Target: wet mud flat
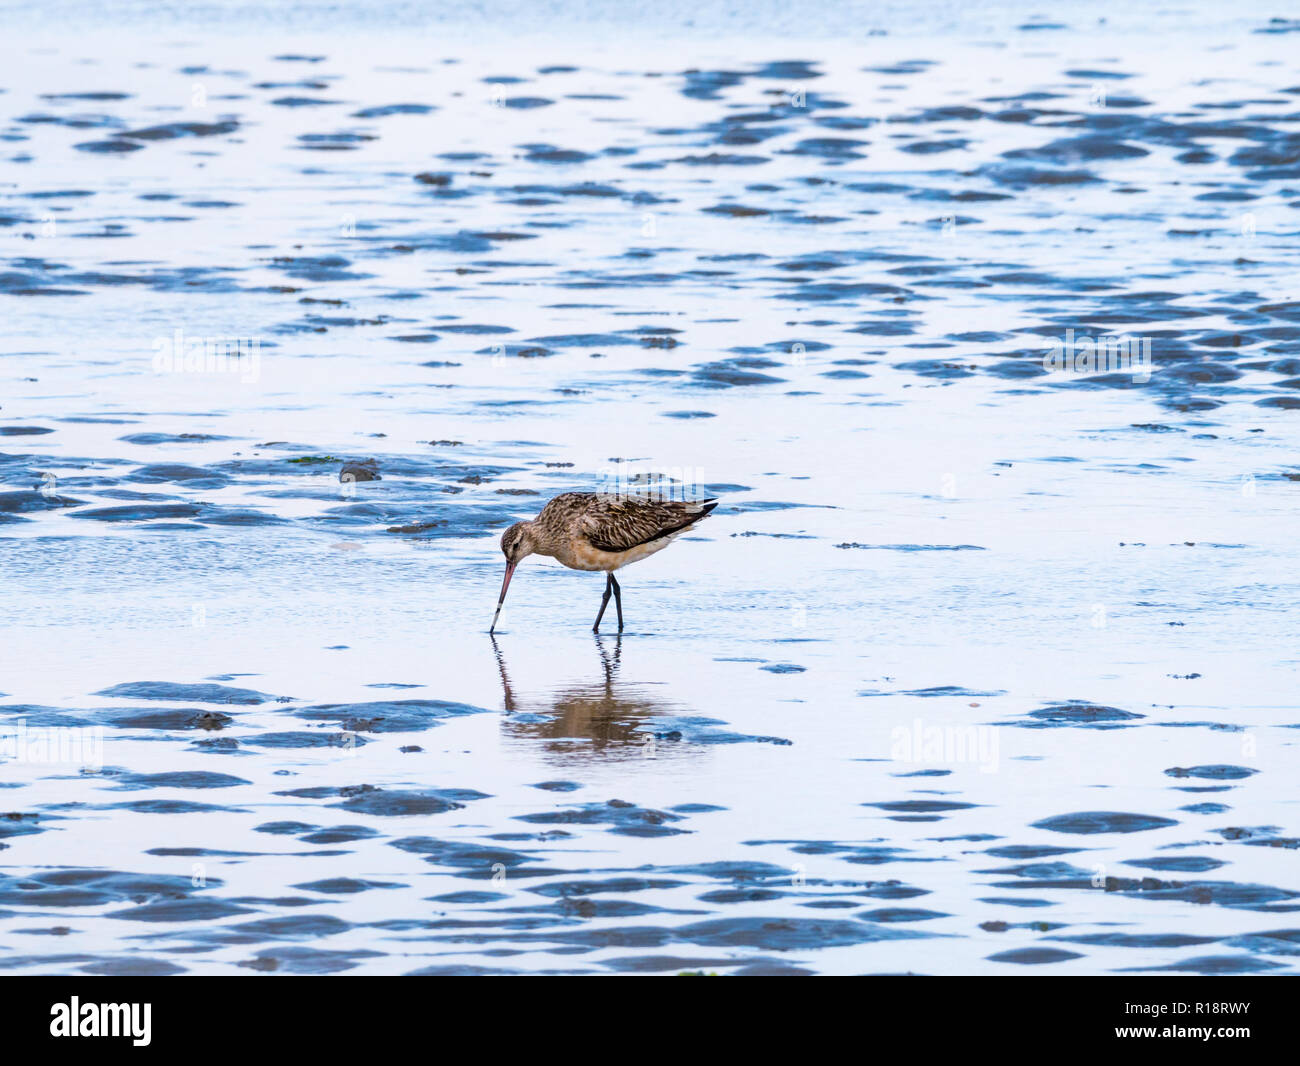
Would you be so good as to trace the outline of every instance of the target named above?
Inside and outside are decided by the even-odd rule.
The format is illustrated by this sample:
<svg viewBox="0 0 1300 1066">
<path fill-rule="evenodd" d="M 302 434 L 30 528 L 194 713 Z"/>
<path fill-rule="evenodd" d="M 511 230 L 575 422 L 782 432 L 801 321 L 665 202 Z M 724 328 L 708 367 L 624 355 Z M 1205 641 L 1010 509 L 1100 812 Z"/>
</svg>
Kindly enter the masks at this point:
<svg viewBox="0 0 1300 1066">
<path fill-rule="evenodd" d="M 93 57 L 85 38 L 15 49 L 0 84 L 0 147 L 14 181 L 0 192 L 0 537 L 6 657 L 0 667 L 0 971 L 16 973 L 1294 973 L 1298 944 L 1294 583 L 1300 307 L 1293 266 L 1300 197 L 1298 29 L 1244 12 L 1222 32 L 1182 26 L 1181 50 L 1158 56 L 1090 19 L 1028 20 L 980 37 L 894 34 L 804 47 L 699 41 L 678 52 L 490 49 L 470 41 L 254 48 L 236 35 Z M 710 523 L 623 577 L 626 632 L 591 635 L 601 582 L 536 559 L 521 566 L 495 642 L 485 635 L 500 578 L 499 532 L 559 493 L 613 481 L 721 497 Z M 1118 338 L 1136 339 L 1141 365 L 1106 365 Z M 1234 79 L 1204 81 L 1203 70 L 1227 48 Z"/>
</svg>

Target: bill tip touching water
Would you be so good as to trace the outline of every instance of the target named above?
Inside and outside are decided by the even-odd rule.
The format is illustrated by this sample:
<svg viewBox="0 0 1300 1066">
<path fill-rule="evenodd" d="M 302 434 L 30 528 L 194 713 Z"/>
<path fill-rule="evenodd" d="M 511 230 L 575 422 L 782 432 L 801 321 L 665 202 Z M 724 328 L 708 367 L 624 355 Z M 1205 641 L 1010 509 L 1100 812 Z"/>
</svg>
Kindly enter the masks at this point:
<svg viewBox="0 0 1300 1066">
<path fill-rule="evenodd" d="M 592 632 L 597 632 L 611 595 L 615 600 L 619 632 L 624 628 L 620 587 L 613 573 L 662 550 L 680 535 L 691 530 L 717 507 L 717 498 L 685 501 L 665 500 L 651 496 L 626 493 L 570 492 L 554 497 L 533 520 L 515 523 L 503 533 L 500 546 L 507 565 L 489 634 L 494 633 L 514 571 L 521 560 L 531 554 L 551 557 L 573 570 L 606 572 L 608 578 Z"/>
</svg>

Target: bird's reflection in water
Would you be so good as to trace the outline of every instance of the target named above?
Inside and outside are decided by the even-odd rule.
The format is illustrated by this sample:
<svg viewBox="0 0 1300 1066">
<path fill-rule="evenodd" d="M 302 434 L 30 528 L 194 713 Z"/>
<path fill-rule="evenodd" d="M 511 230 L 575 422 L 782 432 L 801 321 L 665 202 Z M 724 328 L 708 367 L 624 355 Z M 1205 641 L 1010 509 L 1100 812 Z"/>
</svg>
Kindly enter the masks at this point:
<svg viewBox="0 0 1300 1066">
<path fill-rule="evenodd" d="M 503 733 L 509 738 L 544 742 L 547 752 L 579 758 L 594 754 L 616 758 L 679 755 L 696 745 L 674 743 L 655 735 L 665 731 L 654 726 L 656 717 L 684 714 L 686 709 L 655 697 L 647 686 L 619 681 L 622 649 L 620 637 L 595 635 L 594 639 L 600 662 L 594 680 L 570 682 L 551 692 L 517 692 L 510 679 L 505 654 L 494 638 L 493 642 L 504 693 Z"/>
</svg>

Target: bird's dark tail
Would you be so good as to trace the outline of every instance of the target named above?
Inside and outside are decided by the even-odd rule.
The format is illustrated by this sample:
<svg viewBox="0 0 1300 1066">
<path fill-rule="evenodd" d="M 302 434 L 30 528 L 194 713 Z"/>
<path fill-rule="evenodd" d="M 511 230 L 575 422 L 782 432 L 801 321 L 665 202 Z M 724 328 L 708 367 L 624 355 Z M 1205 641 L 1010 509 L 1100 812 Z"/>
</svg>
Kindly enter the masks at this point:
<svg viewBox="0 0 1300 1066">
<path fill-rule="evenodd" d="M 708 516 L 717 506 L 719 501 L 716 498 L 698 501 L 690 501 L 680 505 L 684 511 L 688 508 L 697 508 L 686 520 L 674 526 L 663 530 L 643 543 L 649 543 L 675 535 L 699 522 Z"/>
</svg>

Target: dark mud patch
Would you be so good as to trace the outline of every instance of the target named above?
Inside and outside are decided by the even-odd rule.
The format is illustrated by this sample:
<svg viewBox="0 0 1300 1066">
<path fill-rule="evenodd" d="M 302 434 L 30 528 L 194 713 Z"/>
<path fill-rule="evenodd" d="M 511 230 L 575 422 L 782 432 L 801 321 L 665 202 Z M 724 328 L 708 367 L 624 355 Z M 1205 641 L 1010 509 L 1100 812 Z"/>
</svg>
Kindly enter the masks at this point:
<svg viewBox="0 0 1300 1066">
<path fill-rule="evenodd" d="M 1177 825 L 1176 821 L 1158 816 L 1118 812 L 1091 811 L 1056 816 L 1031 823 L 1033 827 L 1061 833 L 1084 835 L 1139 832 Z"/>
<path fill-rule="evenodd" d="M 99 691 L 95 695 L 119 698 L 251 706 L 271 702 L 287 702 L 289 698 L 270 695 L 253 690 L 215 684 L 190 684 L 167 682 L 136 682 L 121 684 Z"/>
<path fill-rule="evenodd" d="M 415 732 L 432 728 L 448 718 L 481 713 L 487 713 L 486 709 L 456 702 L 437 700 L 401 700 L 346 704 L 320 705 L 297 708 L 292 712 L 295 716 L 311 720 L 332 722 L 351 732 L 364 733 Z"/>
</svg>

